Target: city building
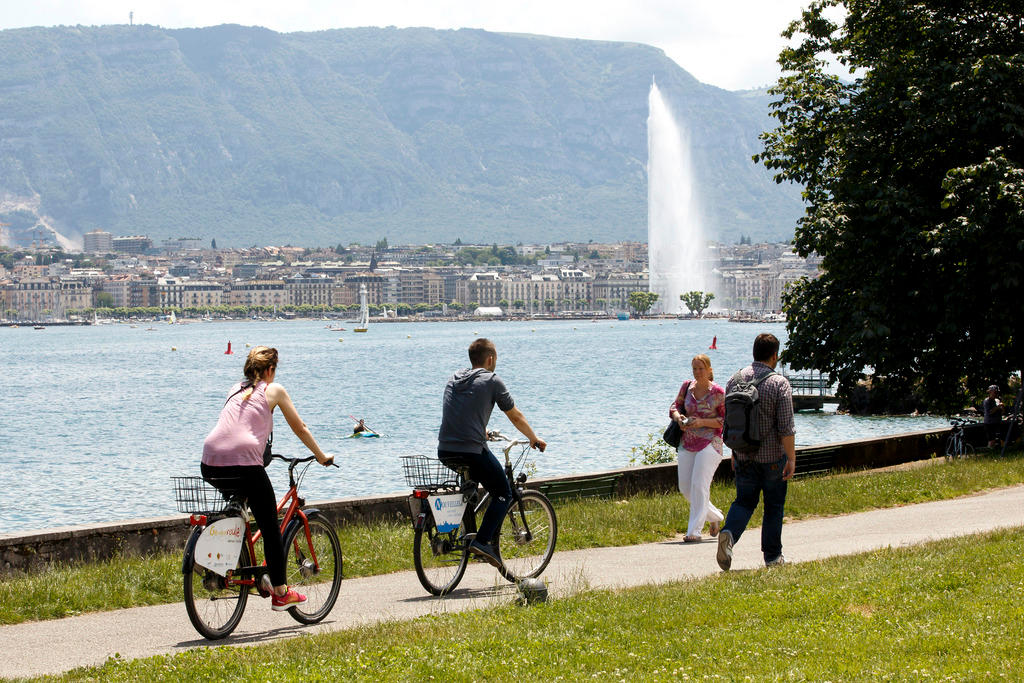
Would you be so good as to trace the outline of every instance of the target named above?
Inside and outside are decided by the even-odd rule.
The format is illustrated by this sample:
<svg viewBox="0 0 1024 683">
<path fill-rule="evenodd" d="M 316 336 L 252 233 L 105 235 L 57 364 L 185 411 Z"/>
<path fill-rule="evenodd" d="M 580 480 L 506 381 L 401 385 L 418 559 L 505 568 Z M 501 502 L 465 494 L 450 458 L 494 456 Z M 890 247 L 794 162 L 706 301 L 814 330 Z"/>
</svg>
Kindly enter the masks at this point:
<svg viewBox="0 0 1024 683">
<path fill-rule="evenodd" d="M 85 253 L 98 254 L 107 254 L 113 252 L 113 237 L 111 233 L 97 229 L 83 234 L 83 250 Z"/>
<path fill-rule="evenodd" d="M 293 306 L 310 305 L 318 307 L 327 307 L 333 305 L 335 283 L 334 279 L 325 275 L 298 274 L 284 279 L 286 294 L 286 303 Z"/>
<path fill-rule="evenodd" d="M 148 237 L 142 236 L 120 236 L 112 238 L 112 248 L 114 252 L 133 254 L 141 254 L 145 253 L 152 248 L 152 242 Z"/>
<path fill-rule="evenodd" d="M 618 273 L 608 273 L 596 276 L 592 286 L 595 308 L 626 309 L 629 305 L 629 295 L 633 292 L 641 291 L 646 292 L 649 288 L 649 274 L 645 271 L 638 273 L 622 272 Z"/>
<path fill-rule="evenodd" d="M 169 254 L 186 251 L 198 251 L 204 249 L 204 240 L 194 237 L 180 237 L 172 239 L 165 239 L 162 243 L 162 249 Z"/>
<path fill-rule="evenodd" d="M 367 304 L 372 305 L 380 305 L 385 303 L 384 294 L 385 278 L 379 274 L 362 272 L 345 276 L 340 288 L 336 290 L 335 305 L 356 305 L 360 304 L 359 293 L 360 285 L 365 284 L 367 289 Z"/>
<path fill-rule="evenodd" d="M 224 287 L 221 283 L 199 280 L 193 280 L 174 278 L 163 278 L 158 281 L 159 303 L 160 307 L 181 309 L 220 306 L 223 302 Z"/>
<path fill-rule="evenodd" d="M 284 280 L 264 280 L 236 281 L 231 283 L 228 293 L 228 304 L 234 306 L 255 307 L 259 306 L 268 307 L 283 307 L 287 301 L 287 293 Z"/>
<path fill-rule="evenodd" d="M 69 277 L 27 277 L 8 281 L 0 285 L 3 291 L 4 312 L 12 311 L 15 317 L 28 320 L 63 319 L 70 310 L 80 310 L 92 307 L 93 288 L 89 284 L 81 280 Z"/>
</svg>

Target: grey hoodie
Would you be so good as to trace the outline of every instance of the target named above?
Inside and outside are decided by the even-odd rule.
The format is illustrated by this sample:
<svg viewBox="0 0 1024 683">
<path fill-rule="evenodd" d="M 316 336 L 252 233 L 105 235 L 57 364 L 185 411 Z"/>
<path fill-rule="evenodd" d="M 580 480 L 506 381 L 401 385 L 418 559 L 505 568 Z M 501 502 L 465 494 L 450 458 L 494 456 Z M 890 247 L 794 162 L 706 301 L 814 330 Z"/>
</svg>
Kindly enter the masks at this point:
<svg viewBox="0 0 1024 683">
<path fill-rule="evenodd" d="M 503 411 L 511 410 L 515 404 L 504 383 L 497 375 L 482 368 L 466 368 L 455 373 L 449 380 L 444 391 L 442 420 L 438 437 L 438 450 L 479 453 L 486 447 L 486 428 L 495 404 Z"/>
</svg>

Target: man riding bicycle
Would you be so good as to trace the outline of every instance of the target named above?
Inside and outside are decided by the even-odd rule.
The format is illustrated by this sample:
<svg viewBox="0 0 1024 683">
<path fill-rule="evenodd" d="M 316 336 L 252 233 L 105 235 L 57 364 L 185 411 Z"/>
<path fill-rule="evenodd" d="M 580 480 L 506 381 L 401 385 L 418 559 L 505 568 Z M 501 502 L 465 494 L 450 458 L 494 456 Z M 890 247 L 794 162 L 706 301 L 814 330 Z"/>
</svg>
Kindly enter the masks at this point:
<svg viewBox="0 0 1024 683">
<path fill-rule="evenodd" d="M 502 467 L 487 446 L 487 427 L 494 405 L 498 406 L 515 426 L 530 442 L 531 447 L 544 451 L 547 443 L 537 436 L 521 411 L 517 408 L 503 381 L 494 372 L 497 360 L 497 352 L 494 343 L 483 337 L 472 342 L 468 350 L 471 367 L 457 372 L 449 380 L 444 391 L 442 420 L 438 436 L 438 458 L 448 467 L 454 469 L 467 468 L 471 479 L 484 487 L 493 497 L 482 520 L 476 537 L 469 546 L 469 551 L 496 567 L 501 567 L 501 562 L 495 541 L 501 522 L 512 501 L 512 490 Z"/>
</svg>

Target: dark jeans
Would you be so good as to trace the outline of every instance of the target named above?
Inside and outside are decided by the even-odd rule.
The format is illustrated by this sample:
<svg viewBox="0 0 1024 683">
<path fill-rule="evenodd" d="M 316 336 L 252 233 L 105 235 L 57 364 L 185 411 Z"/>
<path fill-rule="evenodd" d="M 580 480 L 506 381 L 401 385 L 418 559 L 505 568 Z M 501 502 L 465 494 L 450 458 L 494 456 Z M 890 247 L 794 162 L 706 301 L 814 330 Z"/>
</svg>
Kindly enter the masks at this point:
<svg viewBox="0 0 1024 683">
<path fill-rule="evenodd" d="M 786 459 L 784 455 L 778 462 L 768 464 L 736 459 L 735 483 L 736 487 L 736 499 L 730 507 L 723 528 L 732 534 L 734 541 L 738 541 L 746 527 L 763 493 L 764 509 L 761 536 L 761 549 L 766 563 L 776 559 L 782 554 L 781 534 L 784 514 L 784 505 L 787 492 L 787 482 L 782 480 L 782 474 Z"/>
<path fill-rule="evenodd" d="M 220 491 L 237 491 L 247 498 L 249 508 L 257 524 L 262 536 L 269 577 L 274 586 L 284 585 L 286 581 L 283 540 L 278 524 L 277 503 L 272 484 L 264 468 L 260 466 L 239 466 L 217 467 L 201 464 L 202 477 Z"/>
<path fill-rule="evenodd" d="M 991 441 L 1001 441 L 1005 433 L 1002 422 L 998 421 L 999 422 L 986 422 L 984 426 L 988 440 Z"/>
<path fill-rule="evenodd" d="M 442 463 L 453 469 L 468 468 L 470 478 L 480 484 L 492 497 L 479 527 L 476 538 L 480 543 L 487 544 L 494 543 L 503 519 L 511 504 L 513 494 L 503 467 L 485 445 L 481 453 L 465 453 L 438 449 L 438 456 Z"/>
</svg>

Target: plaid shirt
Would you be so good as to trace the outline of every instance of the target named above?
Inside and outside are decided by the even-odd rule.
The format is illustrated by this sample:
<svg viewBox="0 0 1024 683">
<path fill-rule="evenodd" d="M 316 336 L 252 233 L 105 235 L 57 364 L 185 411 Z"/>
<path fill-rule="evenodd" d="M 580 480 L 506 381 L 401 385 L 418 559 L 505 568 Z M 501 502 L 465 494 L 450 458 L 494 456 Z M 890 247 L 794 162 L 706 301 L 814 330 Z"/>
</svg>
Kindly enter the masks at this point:
<svg viewBox="0 0 1024 683">
<path fill-rule="evenodd" d="M 780 437 L 795 435 L 791 387 L 787 379 L 781 375 L 776 374 L 767 378 L 758 386 L 761 445 L 756 452 L 742 453 L 733 451 L 733 455 L 742 460 L 748 459 L 762 463 L 771 463 L 779 461 L 785 454 Z M 741 376 L 747 381 L 760 378 L 772 370 L 768 365 L 755 360 L 751 365 L 740 371 Z M 726 394 L 730 391 L 733 383 L 731 379 L 726 388 Z"/>
</svg>

